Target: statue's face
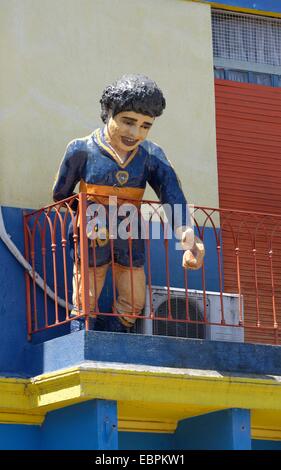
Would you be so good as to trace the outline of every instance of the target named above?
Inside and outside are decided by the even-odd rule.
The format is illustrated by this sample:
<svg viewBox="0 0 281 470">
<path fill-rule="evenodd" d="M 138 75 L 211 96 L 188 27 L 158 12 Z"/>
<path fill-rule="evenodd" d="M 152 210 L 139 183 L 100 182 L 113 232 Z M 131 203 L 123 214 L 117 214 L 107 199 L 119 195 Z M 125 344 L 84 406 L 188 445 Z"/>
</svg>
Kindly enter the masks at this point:
<svg viewBox="0 0 281 470">
<path fill-rule="evenodd" d="M 125 111 L 119 113 L 113 117 L 110 117 L 107 124 L 107 131 L 109 143 L 115 150 L 115 151 L 121 155 L 125 155 L 129 152 L 133 151 L 139 144 L 145 140 L 154 121 L 153 117 L 134 112 L 135 111 Z"/>
</svg>

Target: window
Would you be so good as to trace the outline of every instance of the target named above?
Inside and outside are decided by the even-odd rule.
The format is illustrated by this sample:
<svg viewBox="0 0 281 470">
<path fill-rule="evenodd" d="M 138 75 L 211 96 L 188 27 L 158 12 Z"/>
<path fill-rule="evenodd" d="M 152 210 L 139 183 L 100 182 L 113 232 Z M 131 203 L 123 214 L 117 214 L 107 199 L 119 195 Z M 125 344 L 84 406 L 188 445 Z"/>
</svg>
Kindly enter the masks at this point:
<svg viewBox="0 0 281 470">
<path fill-rule="evenodd" d="M 257 15 L 243 14 L 218 10 L 213 10 L 212 15 L 213 51 L 214 59 L 215 77 L 243 82 L 248 82 L 271 86 L 281 87 L 281 20 L 273 18 L 262 17 Z"/>
</svg>

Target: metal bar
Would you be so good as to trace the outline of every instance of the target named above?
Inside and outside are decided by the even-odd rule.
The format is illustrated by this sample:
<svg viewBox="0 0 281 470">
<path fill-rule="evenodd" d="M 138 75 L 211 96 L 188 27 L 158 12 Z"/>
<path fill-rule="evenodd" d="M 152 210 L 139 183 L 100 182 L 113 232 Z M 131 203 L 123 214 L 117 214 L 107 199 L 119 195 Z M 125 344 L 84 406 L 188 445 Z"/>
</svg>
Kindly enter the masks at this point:
<svg viewBox="0 0 281 470">
<path fill-rule="evenodd" d="M 25 275 L 26 295 L 26 312 L 28 340 L 29 341 L 31 340 L 32 330 L 32 324 L 31 303 L 31 292 L 30 277 L 27 271 L 25 271 Z M 23 216 L 24 232 L 24 252 L 25 258 L 29 263 L 29 235 L 28 237 L 29 230 L 27 220 L 25 215 Z"/>
<path fill-rule="evenodd" d="M 189 311 L 189 299 L 188 286 L 188 282 L 187 269 L 183 269 L 184 273 L 184 279 L 185 293 L 185 297 L 186 321 L 188 322 L 190 320 Z"/>
<path fill-rule="evenodd" d="M 89 292 L 89 270 L 88 247 L 88 238 L 86 233 L 87 217 L 86 219 L 87 199 L 87 195 L 84 193 L 79 193 L 79 204 L 80 236 L 80 263 L 81 285 L 81 299 L 83 315 L 85 316 L 85 328 L 87 332 L 89 329 L 89 315 L 90 311 Z"/>
</svg>

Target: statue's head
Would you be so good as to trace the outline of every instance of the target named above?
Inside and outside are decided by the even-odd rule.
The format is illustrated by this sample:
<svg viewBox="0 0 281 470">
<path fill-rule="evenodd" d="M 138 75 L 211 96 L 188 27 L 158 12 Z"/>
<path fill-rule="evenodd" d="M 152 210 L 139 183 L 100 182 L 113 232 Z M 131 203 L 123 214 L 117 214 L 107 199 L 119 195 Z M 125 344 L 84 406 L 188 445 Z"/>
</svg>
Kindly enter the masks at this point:
<svg viewBox="0 0 281 470">
<path fill-rule="evenodd" d="M 132 74 L 128 75 L 124 75 L 113 83 L 105 88 L 100 101 L 101 105 L 101 118 L 105 124 L 110 116 L 114 117 L 116 115 L 121 112 L 128 111 L 133 111 L 147 116 L 156 117 L 161 115 L 166 105 L 165 99 L 162 92 L 154 81 L 143 75 L 139 74 Z"/>
</svg>

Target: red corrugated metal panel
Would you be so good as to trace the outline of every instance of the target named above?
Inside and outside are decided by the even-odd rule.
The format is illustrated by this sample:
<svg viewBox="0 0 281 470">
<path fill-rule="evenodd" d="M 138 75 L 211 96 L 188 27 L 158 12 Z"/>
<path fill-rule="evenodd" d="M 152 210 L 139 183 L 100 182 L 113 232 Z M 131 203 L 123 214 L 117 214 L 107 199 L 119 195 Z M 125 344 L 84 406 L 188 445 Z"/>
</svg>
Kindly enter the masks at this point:
<svg viewBox="0 0 281 470">
<path fill-rule="evenodd" d="M 281 89 L 221 80 L 215 80 L 218 174 L 220 207 L 225 208 L 281 214 Z M 254 286 L 252 259 L 245 255 L 241 267 L 241 282 L 245 297 L 245 320 L 251 322 L 255 322 L 257 313 Z M 269 267 L 265 268 L 260 258 L 259 267 L 262 278 L 259 288 L 260 292 L 259 297 L 262 325 L 267 326 L 272 325 L 272 288 Z M 230 233 L 224 232 L 223 236 L 224 248 L 224 270 L 225 292 L 237 292 L 237 283 L 233 273 L 233 246 Z M 275 262 L 274 268 L 275 290 L 275 297 L 277 318 L 281 323 L 281 256 Z M 273 342 L 274 332 L 265 332 L 249 330 L 247 334 L 247 340 L 257 342 Z M 275 243 L 275 252 L 281 252 L 281 236 Z M 267 250 L 266 241 L 260 241 L 265 251 Z"/>
</svg>

